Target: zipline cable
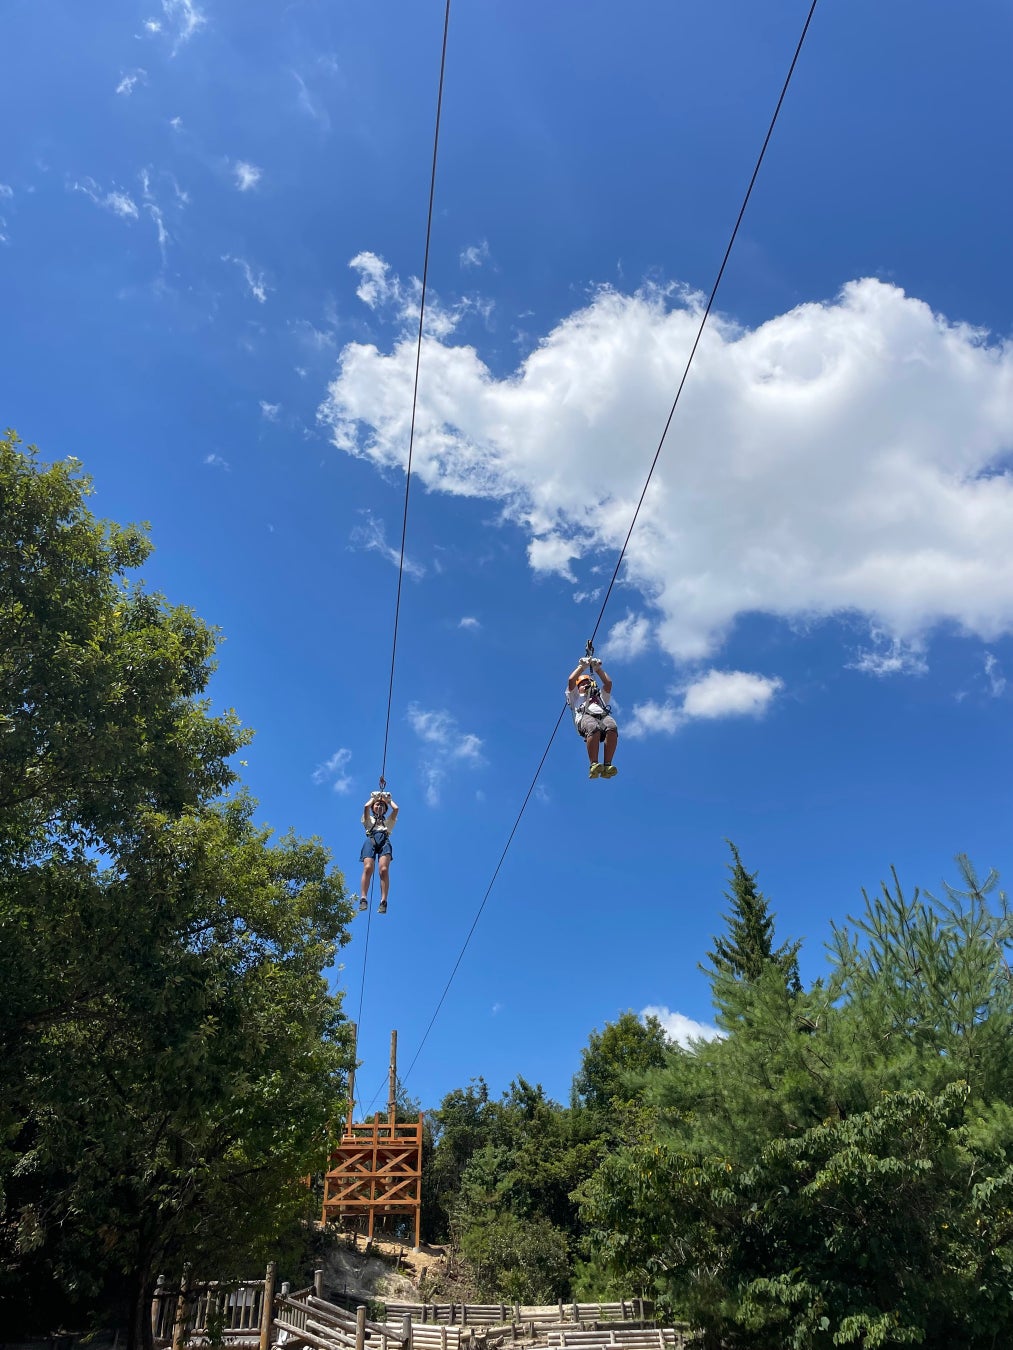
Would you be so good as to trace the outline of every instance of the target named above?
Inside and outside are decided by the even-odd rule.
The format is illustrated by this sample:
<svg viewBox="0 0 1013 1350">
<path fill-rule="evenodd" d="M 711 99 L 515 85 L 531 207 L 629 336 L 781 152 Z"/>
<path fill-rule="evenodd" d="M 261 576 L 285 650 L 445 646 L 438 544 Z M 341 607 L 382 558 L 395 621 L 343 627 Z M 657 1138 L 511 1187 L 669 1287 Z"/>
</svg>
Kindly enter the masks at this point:
<svg viewBox="0 0 1013 1350">
<path fill-rule="evenodd" d="M 733 227 L 667 418 L 625 539 L 596 620 L 591 641 L 596 636 L 663 447 L 732 250 L 818 4 L 818 0 L 812 0 L 808 12 Z M 469 944 L 523 816 L 568 705 L 565 701 L 509 834 L 483 898 L 418 1048 L 402 1081 L 406 1081 L 419 1057 L 442 1006 Z"/>
<path fill-rule="evenodd" d="M 403 575 L 414 438 L 416 422 L 418 389 L 428 275 L 436 174 L 450 15 L 450 0 L 446 0 L 430 183 L 415 363 L 401 539 L 391 655 L 390 674 L 381 769 L 381 779 L 385 774 L 390 725 Z"/>
<path fill-rule="evenodd" d="M 591 637 L 592 643 L 596 636 L 649 487 L 705 327 L 710 314 L 733 247 L 799 58 L 807 34 L 819 0 L 812 1 L 744 197 L 704 310 L 673 401 L 627 533 L 599 611 Z"/>
<path fill-rule="evenodd" d="M 403 579 L 414 438 L 416 422 L 419 380 L 432 229 L 437 163 L 445 77 L 451 0 L 446 0 L 444 19 L 427 215 L 414 374 L 401 536 L 394 617 L 388 694 L 379 785 L 384 786 L 389 738 Z M 360 988 L 358 1025 L 360 1026 L 367 964 L 372 907 L 369 903 Z M 370 902 L 372 896 L 372 881 L 371 877 Z"/>
</svg>

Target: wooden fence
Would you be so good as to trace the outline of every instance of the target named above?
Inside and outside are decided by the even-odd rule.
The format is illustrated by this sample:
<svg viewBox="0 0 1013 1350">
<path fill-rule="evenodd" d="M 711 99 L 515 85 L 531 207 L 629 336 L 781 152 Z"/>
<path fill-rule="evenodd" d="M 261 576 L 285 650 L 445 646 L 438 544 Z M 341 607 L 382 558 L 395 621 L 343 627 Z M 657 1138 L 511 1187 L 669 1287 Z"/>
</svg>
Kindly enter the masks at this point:
<svg viewBox="0 0 1013 1350">
<path fill-rule="evenodd" d="M 588 1322 L 650 1322 L 654 1315 L 653 1301 L 636 1298 L 612 1302 L 584 1303 L 560 1302 L 545 1305 L 495 1304 L 416 1303 L 386 1302 L 386 1315 L 389 1322 L 407 1315 L 416 1323 L 443 1323 L 453 1326 L 484 1326 L 534 1323 L 539 1324 L 580 1324 Z"/>
<path fill-rule="evenodd" d="M 230 1350 L 269 1350 L 273 1345 L 310 1350 L 461 1350 L 463 1340 L 475 1348 L 495 1334 L 497 1346 L 506 1332 L 512 1342 L 525 1336 L 555 1350 L 604 1350 L 611 1346 L 627 1350 L 682 1350 L 682 1331 L 652 1327 L 653 1303 L 640 1299 L 601 1303 L 560 1302 L 545 1305 L 493 1304 L 385 1303 L 383 1323 L 368 1321 L 365 1306 L 358 1306 L 354 1313 L 323 1298 L 323 1270 L 316 1271 L 313 1285 L 293 1292 L 287 1283 L 276 1292 L 273 1262 L 262 1280 L 198 1281 L 186 1278 L 176 1287 L 159 1278 L 152 1306 L 152 1332 L 156 1350 L 182 1350 L 186 1347 L 222 1343 Z"/>
</svg>

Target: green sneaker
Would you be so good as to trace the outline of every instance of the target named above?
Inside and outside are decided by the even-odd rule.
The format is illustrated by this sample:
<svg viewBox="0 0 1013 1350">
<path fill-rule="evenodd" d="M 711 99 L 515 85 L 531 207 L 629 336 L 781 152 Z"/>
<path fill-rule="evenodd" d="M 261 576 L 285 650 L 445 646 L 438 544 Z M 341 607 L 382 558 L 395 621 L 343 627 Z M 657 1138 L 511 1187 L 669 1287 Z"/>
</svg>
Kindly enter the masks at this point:
<svg viewBox="0 0 1013 1350">
<path fill-rule="evenodd" d="M 601 772 L 601 776 L 608 778 L 614 777 L 618 772 L 617 767 L 613 764 L 602 765 Z"/>
<path fill-rule="evenodd" d="M 602 776 L 602 765 L 596 761 L 589 764 L 589 778 L 593 779 Z"/>
</svg>

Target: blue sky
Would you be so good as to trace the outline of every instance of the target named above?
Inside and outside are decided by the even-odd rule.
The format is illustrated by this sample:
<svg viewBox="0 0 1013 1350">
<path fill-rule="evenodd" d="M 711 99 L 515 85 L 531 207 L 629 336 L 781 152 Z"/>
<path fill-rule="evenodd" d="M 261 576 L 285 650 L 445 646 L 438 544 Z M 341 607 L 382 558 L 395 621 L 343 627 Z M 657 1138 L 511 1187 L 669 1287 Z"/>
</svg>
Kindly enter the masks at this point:
<svg viewBox="0 0 1013 1350">
<path fill-rule="evenodd" d="M 582 743 L 564 723 L 443 1008 L 406 1084 L 428 1106 L 480 1073 L 497 1092 L 520 1073 L 564 1100 L 589 1032 L 627 1009 L 662 1008 L 675 1033 L 712 1016 L 699 962 L 721 924 L 729 837 L 760 876 L 783 938 L 803 937 L 803 974 L 819 975 L 826 935 L 895 864 L 905 884 L 939 890 L 958 850 L 1011 875 L 1013 406 L 1010 9 L 996 0 L 956 10 L 935 0 L 822 2 L 600 633 L 622 735 L 613 782 L 587 782 Z M 355 887 L 361 802 L 380 772 L 443 5 L 429 0 L 269 4 L 256 0 L 16 0 L 6 7 L 0 170 L 1 417 L 50 458 L 77 455 L 94 477 L 99 514 L 150 523 L 156 548 L 144 578 L 220 627 L 225 638 L 212 695 L 257 729 L 246 777 L 271 825 L 323 836 Z M 807 8 L 796 3 L 625 4 L 479 0 L 452 10 L 388 774 L 400 805 L 389 915 L 366 926 L 358 917 L 339 978 L 353 1018 L 362 1000 L 362 1104 L 383 1084 L 392 1026 L 407 1070 L 470 927 L 558 712 L 566 674 L 584 650 Z"/>
</svg>

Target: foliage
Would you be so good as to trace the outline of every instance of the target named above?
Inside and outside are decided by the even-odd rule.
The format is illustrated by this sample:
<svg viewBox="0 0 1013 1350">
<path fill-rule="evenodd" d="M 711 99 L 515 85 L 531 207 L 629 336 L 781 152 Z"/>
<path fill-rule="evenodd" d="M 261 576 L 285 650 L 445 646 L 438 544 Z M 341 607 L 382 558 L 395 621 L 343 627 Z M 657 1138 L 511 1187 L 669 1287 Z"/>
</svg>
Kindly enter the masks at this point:
<svg viewBox="0 0 1013 1350">
<path fill-rule="evenodd" d="M 511 1213 L 491 1211 L 476 1219 L 466 1230 L 461 1241 L 461 1254 L 469 1265 L 480 1298 L 531 1304 L 553 1302 L 567 1293 L 570 1279 L 567 1235 L 548 1220 L 540 1217 L 524 1220 Z"/>
<path fill-rule="evenodd" d="M 707 954 L 711 965 L 709 971 L 715 983 L 715 1002 L 720 1014 L 727 1015 L 722 990 L 731 982 L 756 981 L 771 964 L 782 972 L 790 993 L 800 992 L 797 962 L 799 943 L 788 943 L 775 950 L 773 946 L 774 916 L 770 914 L 767 901 L 756 885 L 757 873 L 748 873 L 742 863 L 738 848 L 728 840 L 732 855 L 730 892 L 725 892 L 725 898 L 731 902 L 731 912 L 723 917 L 727 926 L 727 935 L 714 937 L 714 950 Z"/>
<path fill-rule="evenodd" d="M 582 1192 L 593 1262 L 615 1280 L 649 1282 L 703 1328 L 710 1345 L 814 1348 L 835 1345 L 993 1346 L 1013 1336 L 1013 1313 L 1007 1296 L 1013 1267 L 1013 1063 L 1013 994 L 1006 954 L 1013 940 L 1013 925 L 993 875 L 981 882 L 963 859 L 964 889 L 948 888 L 944 901 L 906 897 L 895 880 L 831 941 L 829 978 L 797 993 L 775 961 L 749 980 L 713 974 L 726 1010 L 727 1037 L 671 1054 L 648 1088 L 659 1123 L 607 1158 Z"/>
<path fill-rule="evenodd" d="M 615 1023 L 607 1024 L 602 1031 L 592 1030 L 588 1044 L 582 1052 L 580 1068 L 573 1081 L 572 1103 L 593 1111 L 605 1112 L 614 1105 L 632 1101 L 638 1096 L 641 1080 L 648 1070 L 661 1067 L 665 1063 L 668 1041 L 660 1021 L 652 1014 L 642 1021 L 632 1012 L 624 1012 Z"/>
<path fill-rule="evenodd" d="M 0 1178 L 5 1204 L 0 1225 L 0 1296 L 29 1322 L 58 1315 L 50 1292 L 56 1280 L 67 1290 L 74 1318 L 128 1299 L 132 1342 L 151 1334 L 144 1314 L 156 1270 L 177 1274 L 185 1261 L 216 1273 L 263 1260 L 306 1211 L 307 1193 L 300 1180 L 316 1161 L 349 1062 L 339 1005 L 322 977 L 351 918 L 341 882 L 320 842 L 272 837 L 254 824 L 251 800 L 221 795 L 236 779 L 227 761 L 248 738 L 233 715 L 213 717 L 203 697 L 211 672 L 216 635 L 187 609 L 170 605 L 124 577 L 150 550 L 143 532 L 96 521 L 84 505 L 91 487 L 73 462 L 45 467 L 10 434 L 0 442 L 0 982 Z"/>
</svg>

